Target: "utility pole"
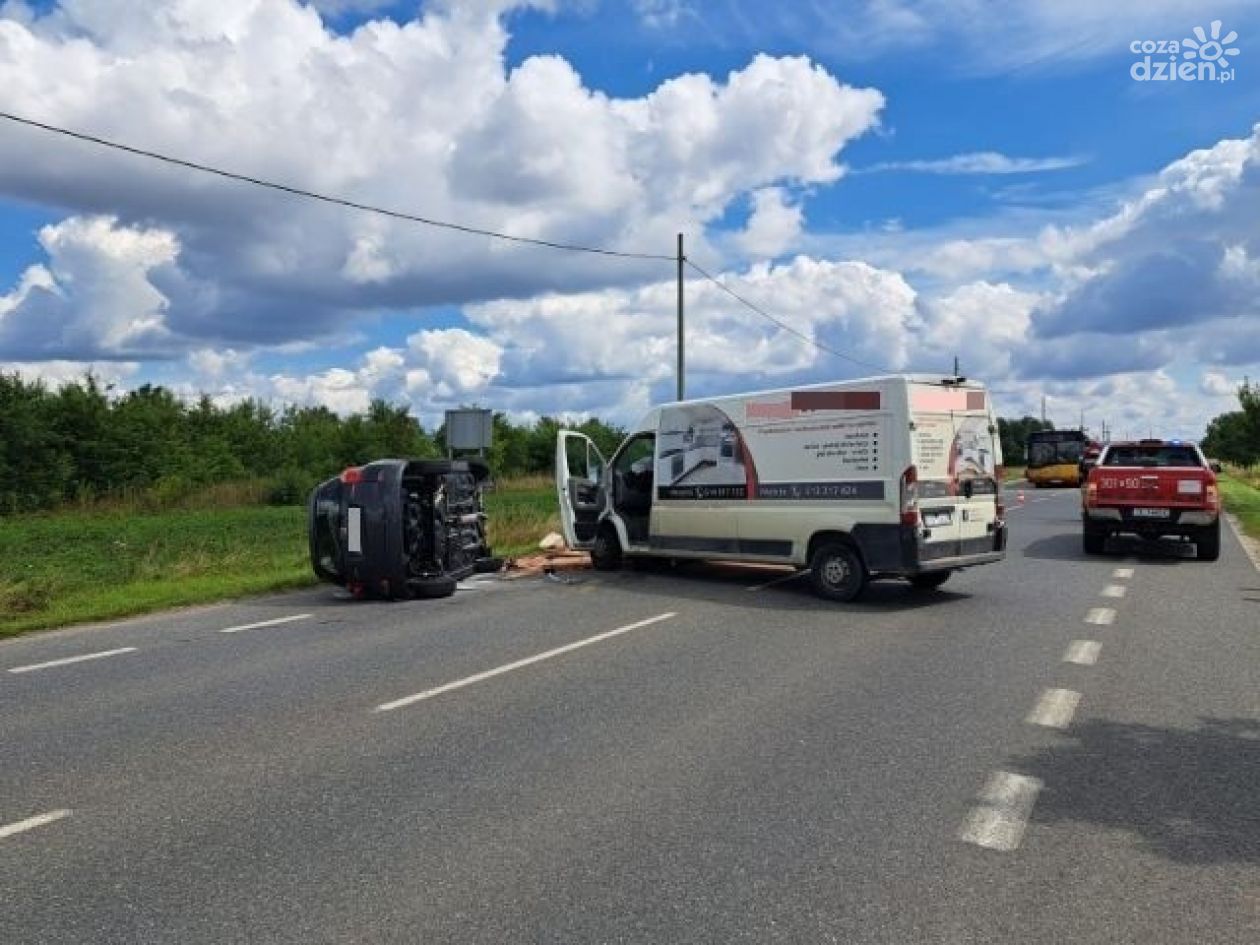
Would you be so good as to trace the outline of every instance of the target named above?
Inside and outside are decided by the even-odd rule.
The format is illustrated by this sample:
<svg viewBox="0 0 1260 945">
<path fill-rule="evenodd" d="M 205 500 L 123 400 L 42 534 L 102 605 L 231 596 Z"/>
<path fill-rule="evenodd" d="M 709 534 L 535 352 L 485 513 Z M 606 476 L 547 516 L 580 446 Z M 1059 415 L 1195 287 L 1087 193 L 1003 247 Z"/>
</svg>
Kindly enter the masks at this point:
<svg viewBox="0 0 1260 945">
<path fill-rule="evenodd" d="M 685 360 L 684 337 L 684 238 L 681 232 L 677 236 L 677 400 L 682 401 L 685 397 Z"/>
<path fill-rule="evenodd" d="M 1043 424 L 1046 422 L 1046 399 L 1044 393 L 1041 399 L 1041 420 Z"/>
<path fill-rule="evenodd" d="M 958 378 L 960 375 L 960 371 L 959 360 L 957 355 L 954 356 L 953 377 Z"/>
</svg>

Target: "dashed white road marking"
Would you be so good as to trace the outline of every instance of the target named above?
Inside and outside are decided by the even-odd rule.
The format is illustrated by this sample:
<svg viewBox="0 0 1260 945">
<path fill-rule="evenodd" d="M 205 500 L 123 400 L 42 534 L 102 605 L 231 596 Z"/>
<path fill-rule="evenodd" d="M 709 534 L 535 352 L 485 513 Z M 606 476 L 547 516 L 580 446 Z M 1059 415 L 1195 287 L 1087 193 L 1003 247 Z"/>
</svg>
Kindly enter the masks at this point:
<svg viewBox="0 0 1260 945">
<path fill-rule="evenodd" d="M 1128 579 L 1134 576 L 1134 568 L 1128 567 L 1116 568 L 1113 572 L 1113 578 L 1118 579 Z"/>
<path fill-rule="evenodd" d="M 1096 641 L 1082 640 L 1075 640 L 1070 644 L 1063 661 L 1080 665 L 1092 665 L 1096 663 L 1101 650 L 1101 643 Z"/>
<path fill-rule="evenodd" d="M 980 795 L 980 802 L 971 812 L 960 833 L 960 840 L 986 848 L 1007 852 L 1017 849 L 1042 784 L 1039 779 L 999 770 L 990 779 Z"/>
<path fill-rule="evenodd" d="M 0 839 L 31 830 L 67 817 L 71 815 L 73 811 L 66 809 L 61 809 L 38 815 L 8 825 L 0 826 Z"/>
<path fill-rule="evenodd" d="M 19 674 L 109 657 L 137 651 L 136 647 L 124 647 L 106 651 L 102 651 L 10 668 L 8 673 Z"/>
<path fill-rule="evenodd" d="M 1054 688 L 1044 692 L 1026 719 L 1026 723 L 1047 727 L 1063 729 L 1069 725 L 1081 697 L 1080 692 Z"/>
<path fill-rule="evenodd" d="M 486 671 L 431 689 L 376 706 L 374 712 L 385 712 L 404 707 L 461 688 L 597 643 L 677 616 L 676 612 L 667 612 L 612 630 Z"/>
<path fill-rule="evenodd" d="M 1100 607 L 1102 608 L 1091 608 L 1084 619 L 1086 623 L 1101 625 L 1109 625 L 1115 622 L 1116 612 L 1113 608 Z"/>
<path fill-rule="evenodd" d="M 1111 584 L 1104 587 L 1100 596 L 1112 598 L 1123 598 L 1127 592 L 1127 587 L 1124 585 Z"/>
<path fill-rule="evenodd" d="M 222 628 L 219 632 L 224 633 L 234 633 L 242 631 L 279 625 L 310 618 L 312 614 L 306 613 L 277 618 L 258 622 L 234 626 L 226 628 Z"/>
</svg>

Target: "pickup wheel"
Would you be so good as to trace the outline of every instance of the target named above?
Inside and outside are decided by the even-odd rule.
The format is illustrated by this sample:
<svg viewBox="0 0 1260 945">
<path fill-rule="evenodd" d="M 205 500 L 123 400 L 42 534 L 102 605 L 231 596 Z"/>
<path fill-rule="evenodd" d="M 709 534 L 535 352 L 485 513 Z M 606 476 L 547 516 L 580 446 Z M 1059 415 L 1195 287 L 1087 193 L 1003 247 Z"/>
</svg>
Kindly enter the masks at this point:
<svg viewBox="0 0 1260 945">
<path fill-rule="evenodd" d="M 863 592 L 868 578 L 865 567 L 857 551 L 851 546 L 842 542 L 828 542 L 819 546 L 812 557 L 810 567 L 811 582 L 817 594 L 827 599 L 844 602 L 852 601 Z"/>
<path fill-rule="evenodd" d="M 1104 553 L 1107 536 L 1106 532 L 1094 529 L 1086 526 L 1082 535 L 1082 544 L 1084 553 L 1091 555 L 1100 555 Z"/>
<path fill-rule="evenodd" d="M 623 555 L 618 536 L 611 527 L 604 527 L 599 530 L 590 551 L 591 562 L 594 569 L 604 571 L 618 570 L 622 566 Z"/>
<path fill-rule="evenodd" d="M 1199 560 L 1212 561 L 1218 560 L 1220 552 L 1220 523 L 1219 519 L 1214 523 L 1201 529 L 1197 536 L 1197 556 Z"/>
<path fill-rule="evenodd" d="M 929 591 L 937 589 L 945 583 L 951 575 L 951 571 L 946 570 L 913 575 L 909 579 L 911 586 L 917 591 Z"/>
</svg>

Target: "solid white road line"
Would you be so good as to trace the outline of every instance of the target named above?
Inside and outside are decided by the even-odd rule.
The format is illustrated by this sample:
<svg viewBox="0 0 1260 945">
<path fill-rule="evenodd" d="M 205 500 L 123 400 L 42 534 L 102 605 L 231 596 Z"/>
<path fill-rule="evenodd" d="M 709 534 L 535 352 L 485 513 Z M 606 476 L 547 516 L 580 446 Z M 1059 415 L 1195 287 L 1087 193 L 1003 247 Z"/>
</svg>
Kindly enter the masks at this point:
<svg viewBox="0 0 1260 945">
<path fill-rule="evenodd" d="M 9 673 L 17 674 L 35 671 L 87 661 L 96 660 L 126 653 L 135 652 L 137 648 L 133 647 L 125 647 L 111 650 L 92 653 L 10 668 Z"/>
<path fill-rule="evenodd" d="M 1109 625 L 1115 622 L 1116 612 L 1113 608 L 1091 608 L 1084 619 L 1086 623 L 1101 625 Z"/>
<path fill-rule="evenodd" d="M 278 618 L 247 624 L 223 628 L 218 632 L 227 633 L 234 633 L 250 629 L 261 628 L 279 625 L 310 618 L 312 614 L 306 613 Z"/>
<path fill-rule="evenodd" d="M 1067 662 L 1082 665 L 1094 665 L 1097 661 L 1101 648 L 1101 642 L 1082 640 L 1074 640 L 1070 645 L 1063 659 Z"/>
<path fill-rule="evenodd" d="M 644 627 L 675 617 L 676 612 L 667 612 L 609 631 L 486 671 L 422 692 L 376 706 L 373 712 L 385 712 L 400 708 L 522 668 L 617 636 Z"/>
<path fill-rule="evenodd" d="M 21 821 L 6 825 L 0 827 L 0 839 L 24 832 L 59 820 L 71 815 L 72 811 L 67 809 L 62 809 L 31 817 Z"/>
<path fill-rule="evenodd" d="M 1081 697 L 1080 693 L 1064 689 L 1048 689 L 1042 695 L 1026 719 L 1026 723 L 1047 727 L 1063 729 L 1069 725 Z"/>
<path fill-rule="evenodd" d="M 1113 572 L 1113 578 L 1118 579 L 1128 579 L 1134 576 L 1134 568 L 1128 567 L 1124 568 L 1116 568 Z"/>
<path fill-rule="evenodd" d="M 999 770 L 992 776 L 980 796 L 980 804 L 973 809 L 960 833 L 960 840 L 986 848 L 1008 852 L 1017 849 L 1042 784 L 1038 779 Z"/>
<path fill-rule="evenodd" d="M 1112 598 L 1123 598 L 1128 590 L 1125 585 L 1106 585 L 1101 592 L 1101 596 Z"/>
<path fill-rule="evenodd" d="M 1245 533 L 1235 516 L 1225 512 L 1224 517 L 1251 562 L 1258 572 L 1260 569 L 1260 541 L 1255 540 Z"/>
</svg>

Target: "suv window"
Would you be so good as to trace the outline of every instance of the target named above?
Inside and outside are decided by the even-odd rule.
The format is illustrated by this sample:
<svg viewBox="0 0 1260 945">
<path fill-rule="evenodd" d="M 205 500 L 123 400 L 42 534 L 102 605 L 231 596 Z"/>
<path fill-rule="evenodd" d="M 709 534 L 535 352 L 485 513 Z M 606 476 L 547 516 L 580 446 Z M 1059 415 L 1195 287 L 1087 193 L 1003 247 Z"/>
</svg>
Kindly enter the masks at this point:
<svg viewBox="0 0 1260 945">
<path fill-rule="evenodd" d="M 1102 466 L 1143 467 L 1202 467 L 1197 451 L 1191 446 L 1153 446 L 1129 446 L 1113 447 L 1107 450 L 1102 462 Z"/>
</svg>

